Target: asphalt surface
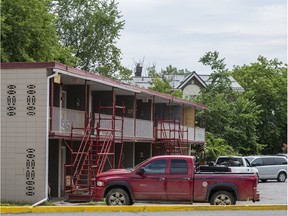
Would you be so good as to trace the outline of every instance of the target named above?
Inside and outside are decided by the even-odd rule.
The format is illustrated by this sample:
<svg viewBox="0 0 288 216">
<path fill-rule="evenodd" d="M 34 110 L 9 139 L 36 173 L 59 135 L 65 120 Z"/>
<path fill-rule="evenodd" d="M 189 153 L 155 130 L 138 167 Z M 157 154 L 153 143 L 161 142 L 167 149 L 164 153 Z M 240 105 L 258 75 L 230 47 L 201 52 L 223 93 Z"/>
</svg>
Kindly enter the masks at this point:
<svg viewBox="0 0 288 216">
<path fill-rule="evenodd" d="M 270 215 L 277 216 L 287 216 L 287 211 L 231 211 L 227 210 L 227 211 L 218 212 L 212 211 L 196 211 L 190 212 L 192 211 L 170 212 L 165 212 L 165 214 L 162 212 L 117 212 L 117 216 L 164 216 L 162 215 L 169 216 L 219 216 L 217 215 L 226 216 L 272 216 Z M 65 213 L 61 212 L 62 213 L 33 213 L 21 214 L 21 216 L 27 215 L 28 216 L 82 216 L 115 216 L 116 212 L 73 212 Z M 15 214 L 7 214 L 7 216 L 11 216 Z"/>
<path fill-rule="evenodd" d="M 266 181 L 268 182 L 258 184 L 258 189 L 260 192 L 260 202 L 257 204 L 287 204 L 287 181 L 283 183 L 284 182 L 270 181 Z"/>
</svg>

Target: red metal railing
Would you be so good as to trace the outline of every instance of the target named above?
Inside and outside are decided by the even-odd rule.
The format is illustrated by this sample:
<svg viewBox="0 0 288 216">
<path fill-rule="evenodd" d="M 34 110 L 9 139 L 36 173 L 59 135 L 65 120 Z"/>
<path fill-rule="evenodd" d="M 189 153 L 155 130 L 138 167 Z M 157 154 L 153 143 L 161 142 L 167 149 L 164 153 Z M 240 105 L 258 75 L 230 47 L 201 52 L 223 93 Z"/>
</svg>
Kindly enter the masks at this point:
<svg viewBox="0 0 288 216">
<path fill-rule="evenodd" d="M 156 140 L 157 144 L 156 149 L 157 147 L 157 154 L 174 154 L 187 155 L 188 153 L 188 127 L 182 126 L 178 120 L 159 120 L 157 123 L 157 136 Z"/>
</svg>

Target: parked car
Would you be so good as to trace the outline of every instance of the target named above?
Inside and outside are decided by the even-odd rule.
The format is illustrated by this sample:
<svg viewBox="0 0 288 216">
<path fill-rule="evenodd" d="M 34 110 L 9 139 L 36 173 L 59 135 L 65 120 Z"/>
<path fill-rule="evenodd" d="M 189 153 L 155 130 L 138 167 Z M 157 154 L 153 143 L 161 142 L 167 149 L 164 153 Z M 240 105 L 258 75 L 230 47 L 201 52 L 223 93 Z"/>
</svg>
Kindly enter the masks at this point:
<svg viewBox="0 0 288 216">
<path fill-rule="evenodd" d="M 277 156 L 280 156 L 288 158 L 288 154 L 286 153 L 278 153 Z"/>
<path fill-rule="evenodd" d="M 263 182 L 267 182 L 266 181 L 271 179 L 271 180 L 275 179 L 279 182 L 285 182 L 287 178 L 287 160 L 285 157 L 277 156 L 248 156 L 246 157 L 253 167 L 256 167 L 258 170 L 259 179 Z"/>
</svg>

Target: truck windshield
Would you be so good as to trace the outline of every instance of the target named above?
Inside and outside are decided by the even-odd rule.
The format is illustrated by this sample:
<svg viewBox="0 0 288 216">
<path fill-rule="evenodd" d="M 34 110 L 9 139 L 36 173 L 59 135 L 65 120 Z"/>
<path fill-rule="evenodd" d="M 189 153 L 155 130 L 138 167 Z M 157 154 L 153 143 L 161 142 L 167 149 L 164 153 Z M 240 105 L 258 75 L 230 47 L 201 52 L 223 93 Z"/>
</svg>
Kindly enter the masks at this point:
<svg viewBox="0 0 288 216">
<path fill-rule="evenodd" d="M 139 167 L 140 166 L 148 160 L 151 158 L 149 158 L 141 162 L 132 168 L 127 168 L 127 170 L 132 171 Z"/>
</svg>

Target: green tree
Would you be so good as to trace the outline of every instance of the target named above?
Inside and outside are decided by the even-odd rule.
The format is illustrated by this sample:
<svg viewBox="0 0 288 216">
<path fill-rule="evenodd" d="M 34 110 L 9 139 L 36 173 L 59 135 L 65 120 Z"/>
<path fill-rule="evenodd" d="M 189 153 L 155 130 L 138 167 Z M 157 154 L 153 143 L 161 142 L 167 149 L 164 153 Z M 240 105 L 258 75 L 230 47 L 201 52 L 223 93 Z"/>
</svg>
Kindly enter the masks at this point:
<svg viewBox="0 0 288 216">
<path fill-rule="evenodd" d="M 229 78 L 229 73 L 227 69 L 226 70 L 225 58 L 221 59 L 219 59 L 219 53 L 215 51 L 214 52 L 210 52 L 206 53 L 203 57 L 200 58 L 199 63 L 200 61 L 203 65 L 210 66 L 212 71 L 211 75 L 209 77 L 211 84 L 207 86 L 207 87 L 204 91 L 204 92 L 208 92 L 214 94 L 224 93 L 227 95 L 231 95 L 232 93 L 231 81 Z"/>
<path fill-rule="evenodd" d="M 232 91 L 231 82 L 229 78 L 230 75 L 224 63 L 224 59 L 219 59 L 219 52 L 208 52 L 199 60 L 205 65 L 209 65 L 213 71 L 209 78 L 211 82 L 194 101 L 204 104 L 208 106 L 208 110 L 198 112 L 198 116 L 203 123 L 206 117 L 206 130 L 211 133 L 217 138 L 225 140 L 233 149 L 241 154 L 245 154 L 258 153 L 263 146 L 258 143 L 258 138 L 256 132 L 256 127 L 259 123 L 258 117 L 260 112 L 259 108 L 253 100 L 253 95 L 245 97 L 244 93 Z"/>
<path fill-rule="evenodd" d="M 238 66 L 234 68 L 232 72 L 233 76 L 245 90 L 246 94 L 253 94 L 255 99 L 255 103 L 261 108 L 260 123 L 257 127 L 257 133 L 259 137 L 259 142 L 267 145 L 262 153 L 271 154 L 280 152 L 282 144 L 287 142 L 287 65 L 284 64 L 276 59 L 268 60 L 264 56 L 259 56 L 256 62 L 249 65 Z"/>
<path fill-rule="evenodd" d="M 108 77 L 115 77 L 117 72 L 121 71 L 120 56 L 121 52 L 116 46 L 116 42 L 120 35 L 120 31 L 124 25 L 124 21 L 120 20 L 121 16 L 116 4 L 114 0 L 67 0 L 55 0 L 53 7 L 53 11 L 57 16 L 56 24 L 57 28 L 57 31 L 62 43 L 73 50 L 73 54 L 78 58 L 77 65 L 80 69 L 96 72 Z"/>
<path fill-rule="evenodd" d="M 173 65 L 169 65 L 163 70 L 162 68 L 161 73 L 161 74 L 166 75 L 173 75 L 178 73 L 178 72 L 177 68 L 172 66 Z"/>
<path fill-rule="evenodd" d="M 75 58 L 72 57 L 68 49 L 62 47 L 59 42 L 56 34 L 56 30 L 53 23 L 53 15 L 49 13 L 49 6 L 50 0 L 1 0 L 1 62 L 11 62 L 58 61 L 69 65 L 73 65 Z"/>
<path fill-rule="evenodd" d="M 219 137 L 215 137 L 212 133 L 206 132 L 206 143 L 204 151 L 205 152 L 205 156 L 207 161 L 215 161 L 217 157 L 218 157 L 222 155 L 238 155 L 239 153 L 232 148 L 225 140 Z"/>
<path fill-rule="evenodd" d="M 148 76 L 150 77 L 154 77 L 159 76 L 160 78 L 160 76 L 157 71 L 156 69 L 156 65 L 153 65 L 147 68 Z"/>
<path fill-rule="evenodd" d="M 212 52 L 211 51 L 206 53 L 205 54 L 204 56 L 200 58 L 199 62 L 203 63 L 203 65 L 210 66 L 213 71 L 215 70 L 218 71 L 225 71 L 226 69 L 225 58 L 219 59 L 219 52 L 216 51 Z"/>
<path fill-rule="evenodd" d="M 257 132 L 257 127 L 260 123 L 260 119 L 259 117 L 262 112 L 260 108 L 255 102 L 253 95 L 249 95 L 245 93 L 234 92 L 234 99 L 229 106 L 231 110 L 230 109 L 230 113 L 229 120 L 230 118 L 229 124 L 225 126 L 223 135 L 228 143 L 230 143 L 233 148 L 239 152 L 245 155 L 250 154 L 258 154 L 262 151 L 265 146 L 264 144 L 259 143 L 259 138 Z"/>
<path fill-rule="evenodd" d="M 161 69 L 161 70 L 160 74 L 165 75 L 185 75 L 190 73 L 190 71 L 186 69 L 178 69 L 170 64 L 171 65 L 168 65 L 165 69 Z"/>
<path fill-rule="evenodd" d="M 132 80 L 131 74 L 132 76 L 133 71 L 125 67 L 121 66 L 119 68 L 119 75 L 116 75 L 116 79 L 117 78 L 120 80 Z"/>
<path fill-rule="evenodd" d="M 165 94 L 169 94 L 176 97 L 182 98 L 182 91 L 179 89 L 174 89 L 171 84 L 172 80 L 172 79 L 164 75 L 170 74 L 173 72 L 177 71 L 177 68 L 175 68 L 170 65 L 165 69 L 169 70 L 169 72 L 168 73 L 164 73 L 167 71 L 161 70 L 160 74 L 156 71 L 156 67 L 154 64 L 153 66 L 148 68 L 148 77 L 149 75 L 152 79 L 151 83 L 150 84 L 152 85 L 149 89 L 160 92 Z"/>
</svg>

